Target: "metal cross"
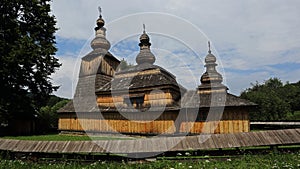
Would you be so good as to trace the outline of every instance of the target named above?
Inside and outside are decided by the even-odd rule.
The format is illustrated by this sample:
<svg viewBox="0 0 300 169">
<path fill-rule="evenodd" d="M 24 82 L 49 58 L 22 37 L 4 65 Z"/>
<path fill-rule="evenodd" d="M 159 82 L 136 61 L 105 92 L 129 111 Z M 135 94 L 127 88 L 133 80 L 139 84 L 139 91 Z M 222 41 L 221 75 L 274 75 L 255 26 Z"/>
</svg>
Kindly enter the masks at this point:
<svg viewBox="0 0 300 169">
<path fill-rule="evenodd" d="M 143 31 L 145 34 L 145 24 L 143 24 Z"/>
<path fill-rule="evenodd" d="M 101 14 L 102 10 L 100 6 L 98 6 L 98 10 L 101 18 Z"/>
</svg>

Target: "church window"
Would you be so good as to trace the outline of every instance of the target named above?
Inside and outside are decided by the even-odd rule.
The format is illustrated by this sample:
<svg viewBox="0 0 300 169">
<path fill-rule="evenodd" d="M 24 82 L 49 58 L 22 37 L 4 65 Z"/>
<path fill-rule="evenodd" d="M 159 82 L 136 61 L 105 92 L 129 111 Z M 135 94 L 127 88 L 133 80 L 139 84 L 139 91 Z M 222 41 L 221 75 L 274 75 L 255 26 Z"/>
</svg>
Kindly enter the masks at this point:
<svg viewBox="0 0 300 169">
<path fill-rule="evenodd" d="M 140 96 L 136 96 L 126 97 L 125 96 L 123 102 L 128 106 L 132 105 L 134 108 L 142 108 L 144 101 L 144 95 Z"/>
</svg>

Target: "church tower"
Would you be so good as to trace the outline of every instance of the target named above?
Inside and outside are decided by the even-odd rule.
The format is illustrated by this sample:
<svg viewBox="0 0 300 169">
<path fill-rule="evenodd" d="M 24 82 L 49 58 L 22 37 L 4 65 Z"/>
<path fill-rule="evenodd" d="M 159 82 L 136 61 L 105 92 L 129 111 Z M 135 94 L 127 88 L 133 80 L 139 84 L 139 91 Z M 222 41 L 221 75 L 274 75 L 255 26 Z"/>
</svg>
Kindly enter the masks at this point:
<svg viewBox="0 0 300 169">
<path fill-rule="evenodd" d="M 205 63 L 206 70 L 204 74 L 202 75 L 200 80 L 201 84 L 198 88 L 198 93 L 201 94 L 222 93 L 227 93 L 228 88 L 224 85 L 222 84 L 223 78 L 221 74 L 217 72 L 216 67 L 217 66 L 216 62 L 216 58 L 212 53 L 210 47 L 210 42 L 208 42 L 208 48 L 209 48 L 207 56 L 205 58 Z"/>
<path fill-rule="evenodd" d="M 102 17 L 101 13 L 101 9 L 99 6 L 99 10 L 100 14 L 96 22 L 97 26 L 95 28 L 95 38 L 91 42 L 91 47 L 93 50 L 85 56 L 82 59 L 80 68 L 79 79 L 76 90 L 75 97 L 81 95 L 88 95 L 92 94 L 95 95 L 95 93 L 90 93 L 89 90 L 95 91 L 95 89 L 99 88 L 111 81 L 118 66 L 120 61 L 113 56 L 108 50 L 110 49 L 110 42 L 106 38 L 106 33 L 105 22 Z M 93 85 L 95 87 L 92 89 L 86 89 Z M 89 86 L 86 84 L 89 83 Z"/>
<path fill-rule="evenodd" d="M 96 22 L 97 26 L 95 28 L 95 38 L 91 41 L 91 45 L 92 51 L 82 58 L 79 75 L 79 79 L 77 84 L 75 93 L 73 101 L 76 112 L 86 112 L 97 111 L 97 102 L 96 104 L 97 97 L 95 93 L 95 90 L 103 86 L 111 81 L 118 66 L 120 61 L 113 56 L 108 50 L 110 49 L 110 42 L 106 38 L 106 33 L 105 22 L 102 17 L 101 13 L 101 9 L 99 6 L 99 10 L 100 14 Z M 77 113 L 78 117 L 80 115 Z"/>
</svg>

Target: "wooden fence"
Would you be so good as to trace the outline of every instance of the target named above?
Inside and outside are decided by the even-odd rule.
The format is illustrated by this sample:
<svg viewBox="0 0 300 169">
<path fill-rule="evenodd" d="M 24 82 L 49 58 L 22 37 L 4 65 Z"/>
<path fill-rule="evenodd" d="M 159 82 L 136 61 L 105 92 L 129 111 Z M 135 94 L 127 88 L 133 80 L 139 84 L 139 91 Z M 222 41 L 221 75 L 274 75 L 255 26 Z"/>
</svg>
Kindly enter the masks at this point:
<svg viewBox="0 0 300 169">
<path fill-rule="evenodd" d="M 0 139 L 0 150 L 6 150 L 15 152 L 58 153 L 120 153 L 124 154 L 137 153 L 147 153 L 181 151 L 190 151 L 214 149 L 241 147 L 260 146 L 294 145 L 300 143 L 300 128 L 296 129 L 274 130 L 267 131 L 251 132 L 228 134 L 206 134 L 194 136 L 178 137 L 156 137 L 127 140 L 112 140 L 90 141 L 28 141 L 22 140 Z"/>
<path fill-rule="evenodd" d="M 273 129 L 271 130 L 277 129 L 275 130 L 282 129 L 299 128 L 300 126 L 300 122 L 250 122 L 250 125 L 251 129 L 259 129 L 268 130 Z"/>
</svg>

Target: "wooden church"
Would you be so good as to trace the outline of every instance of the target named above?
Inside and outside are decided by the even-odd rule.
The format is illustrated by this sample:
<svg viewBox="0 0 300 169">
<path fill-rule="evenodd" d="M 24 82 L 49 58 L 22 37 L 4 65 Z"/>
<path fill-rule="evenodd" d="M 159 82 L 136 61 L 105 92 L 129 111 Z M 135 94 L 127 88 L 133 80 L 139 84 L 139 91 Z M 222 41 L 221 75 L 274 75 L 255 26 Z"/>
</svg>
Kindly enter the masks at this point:
<svg viewBox="0 0 300 169">
<path fill-rule="evenodd" d="M 163 68 L 155 64 L 156 58 L 150 48 L 151 45 L 149 36 L 146 34 L 145 29 L 140 37 L 140 51 L 136 58 L 137 65 L 131 67 L 124 70 L 117 70 L 120 61 L 109 52 L 110 44 L 105 35 L 106 29 L 103 27 L 105 23 L 101 15 L 97 21 L 96 35 L 91 43 L 92 51 L 82 58 L 78 82 L 73 99 L 65 106 L 58 111 L 59 121 L 59 130 L 63 132 L 117 133 L 146 135 L 175 134 L 226 133 L 247 132 L 250 130 L 249 111 L 255 104 L 228 93 L 228 88 L 222 84 L 222 75 L 217 72 L 216 67 L 216 58 L 211 52 L 210 47 L 207 55 L 205 58 L 205 64 L 206 70 L 200 78 L 201 84 L 194 90 L 188 90 L 178 83 L 175 76 Z"/>
</svg>

